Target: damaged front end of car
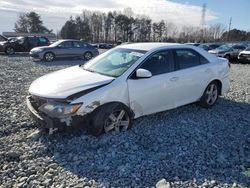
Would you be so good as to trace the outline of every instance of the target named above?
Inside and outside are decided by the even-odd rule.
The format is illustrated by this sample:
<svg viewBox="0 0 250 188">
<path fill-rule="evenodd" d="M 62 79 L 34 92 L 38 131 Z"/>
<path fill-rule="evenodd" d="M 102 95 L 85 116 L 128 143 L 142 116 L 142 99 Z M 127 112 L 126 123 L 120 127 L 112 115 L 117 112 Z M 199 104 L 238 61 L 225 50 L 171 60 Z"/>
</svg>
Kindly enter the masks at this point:
<svg viewBox="0 0 250 188">
<path fill-rule="evenodd" d="M 81 116 L 77 114 L 78 109 L 82 106 L 82 103 L 72 104 L 67 100 L 59 99 L 48 99 L 32 95 L 28 95 L 26 99 L 27 106 L 32 117 L 39 123 L 41 127 L 48 129 L 50 133 L 54 132 L 54 131 L 59 129 L 63 129 L 70 126 L 76 126 L 81 125 L 81 127 L 87 127 L 87 126 L 82 126 L 82 124 L 86 124 L 87 125 L 88 121 L 87 120 L 87 115 L 83 116 L 81 114 Z"/>
</svg>

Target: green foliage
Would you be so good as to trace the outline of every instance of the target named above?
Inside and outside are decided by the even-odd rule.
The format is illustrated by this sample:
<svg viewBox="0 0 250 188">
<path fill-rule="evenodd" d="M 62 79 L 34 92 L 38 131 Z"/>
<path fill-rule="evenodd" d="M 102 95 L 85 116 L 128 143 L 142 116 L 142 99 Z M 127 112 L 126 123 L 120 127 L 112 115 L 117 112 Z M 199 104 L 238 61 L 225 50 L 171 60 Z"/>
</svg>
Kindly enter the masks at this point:
<svg viewBox="0 0 250 188">
<path fill-rule="evenodd" d="M 229 32 L 227 31 L 223 33 L 221 39 L 224 41 L 245 41 L 250 40 L 250 32 L 248 32 L 241 30 L 235 29 L 230 30 Z"/>
<path fill-rule="evenodd" d="M 53 31 L 51 30 L 50 30 L 43 25 L 43 21 L 41 19 L 40 15 L 34 12 L 27 12 L 29 13 L 19 15 L 19 18 L 15 24 L 14 29 L 16 32 L 31 33 L 50 33 Z"/>
</svg>

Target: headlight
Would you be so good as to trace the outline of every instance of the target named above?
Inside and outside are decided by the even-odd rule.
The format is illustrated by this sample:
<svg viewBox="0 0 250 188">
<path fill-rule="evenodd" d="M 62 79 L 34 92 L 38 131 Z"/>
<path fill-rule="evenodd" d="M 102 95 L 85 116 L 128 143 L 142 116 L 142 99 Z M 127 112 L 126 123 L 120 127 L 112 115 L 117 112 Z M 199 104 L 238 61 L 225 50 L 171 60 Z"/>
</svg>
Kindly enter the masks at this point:
<svg viewBox="0 0 250 188">
<path fill-rule="evenodd" d="M 39 110 L 47 114 L 51 117 L 55 117 L 59 118 L 64 117 L 68 115 L 76 113 L 77 111 L 81 106 L 81 104 L 69 104 L 53 103 L 46 103 L 40 107 L 39 106 Z"/>
</svg>

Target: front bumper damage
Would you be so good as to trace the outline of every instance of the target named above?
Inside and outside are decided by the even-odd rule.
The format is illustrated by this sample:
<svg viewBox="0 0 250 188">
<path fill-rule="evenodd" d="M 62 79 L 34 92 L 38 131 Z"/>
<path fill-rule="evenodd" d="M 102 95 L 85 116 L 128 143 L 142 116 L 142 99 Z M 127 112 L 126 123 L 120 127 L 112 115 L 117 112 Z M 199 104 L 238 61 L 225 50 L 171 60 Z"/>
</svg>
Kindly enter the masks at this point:
<svg viewBox="0 0 250 188">
<path fill-rule="evenodd" d="M 26 103 L 30 114 L 33 119 L 38 123 L 40 127 L 45 128 L 50 130 L 55 129 L 64 129 L 67 127 L 79 127 L 82 129 L 87 130 L 88 122 L 88 114 L 81 116 L 73 114 L 74 115 L 69 115 L 66 117 L 62 118 L 58 118 L 52 117 L 48 114 L 46 114 L 38 110 L 38 109 L 41 104 L 41 102 L 36 100 L 35 99 L 32 95 L 30 95 L 26 97 Z M 43 100 L 44 100 L 45 103 L 45 99 L 40 99 Z"/>
</svg>

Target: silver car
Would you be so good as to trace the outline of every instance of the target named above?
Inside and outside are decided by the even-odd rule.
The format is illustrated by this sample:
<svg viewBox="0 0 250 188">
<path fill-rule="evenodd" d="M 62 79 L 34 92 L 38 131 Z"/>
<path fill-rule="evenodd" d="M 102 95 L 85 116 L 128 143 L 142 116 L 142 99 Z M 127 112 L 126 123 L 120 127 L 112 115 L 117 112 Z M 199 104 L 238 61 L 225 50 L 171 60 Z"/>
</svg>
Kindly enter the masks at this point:
<svg viewBox="0 0 250 188">
<path fill-rule="evenodd" d="M 227 60 L 233 59 L 238 57 L 239 53 L 245 49 L 246 47 L 242 45 L 223 45 L 213 50 L 207 51 L 210 53 L 215 55 L 219 57 L 223 57 L 229 59 Z"/>
<path fill-rule="evenodd" d="M 96 56 L 99 54 L 98 50 L 89 44 L 82 41 L 76 40 L 60 40 L 54 43 L 53 43 L 49 46 L 39 47 L 33 48 L 30 52 L 30 56 L 34 59 L 36 59 L 48 61 L 52 61 L 56 58 L 73 57 L 79 57 L 87 61 Z"/>
</svg>

